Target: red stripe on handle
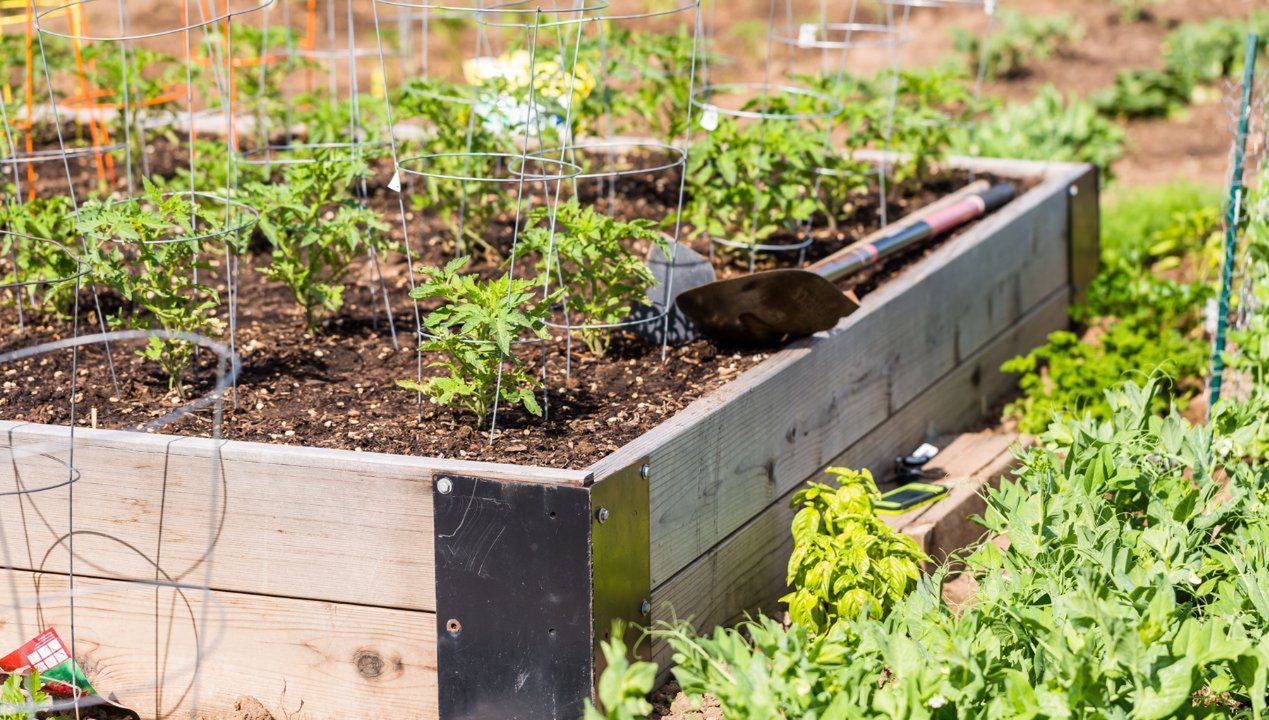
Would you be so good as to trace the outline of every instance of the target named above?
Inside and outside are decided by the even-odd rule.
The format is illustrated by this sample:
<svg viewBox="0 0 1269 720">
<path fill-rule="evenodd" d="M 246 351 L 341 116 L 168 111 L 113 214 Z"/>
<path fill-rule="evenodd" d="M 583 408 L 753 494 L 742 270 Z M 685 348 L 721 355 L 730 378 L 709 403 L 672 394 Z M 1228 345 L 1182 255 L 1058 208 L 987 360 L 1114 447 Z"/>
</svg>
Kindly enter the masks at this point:
<svg viewBox="0 0 1269 720">
<path fill-rule="evenodd" d="M 933 235 L 938 235 L 975 219 L 985 212 L 985 203 L 982 197 L 975 195 L 940 211 L 934 213 L 923 221 L 930 226 Z"/>
</svg>

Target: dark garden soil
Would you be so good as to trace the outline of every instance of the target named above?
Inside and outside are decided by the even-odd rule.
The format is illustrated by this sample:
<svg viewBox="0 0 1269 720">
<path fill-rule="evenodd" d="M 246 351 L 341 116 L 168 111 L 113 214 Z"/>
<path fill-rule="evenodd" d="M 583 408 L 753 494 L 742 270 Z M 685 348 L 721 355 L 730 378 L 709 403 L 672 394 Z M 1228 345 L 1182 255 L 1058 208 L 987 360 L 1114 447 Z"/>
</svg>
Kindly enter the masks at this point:
<svg viewBox="0 0 1269 720">
<path fill-rule="evenodd" d="M 407 299 L 410 278 L 404 254 L 394 253 L 380 263 L 393 307 L 398 344 L 395 349 L 381 302 L 370 295 L 376 284 L 368 266 L 350 285 L 347 307 L 313 334 L 303 330 L 301 313 L 284 287 L 267 282 L 251 268 L 267 259 L 253 256 L 241 264 L 238 283 L 236 349 L 244 364 L 235 392 L 226 402 L 221 435 L 231 439 L 557 467 L 585 467 L 665 420 L 704 394 L 734 379 L 778 349 L 746 350 L 719 348 L 704 340 L 669 348 L 663 363 L 660 347 L 619 332 L 607 356 L 595 358 L 577 341 L 569 352 L 563 338 L 517 347 L 517 354 L 536 376 L 546 367 L 547 417 L 541 420 L 518 408 L 501 408 L 494 442 L 490 444 L 488 423 L 478 427 L 473 415 L 423 401 L 394 382 L 416 377 L 420 361 L 415 333 L 414 309 Z M 111 346 L 118 386 L 115 390 L 106 351 L 100 345 L 81 348 L 76 359 L 76 423 L 108 428 L 139 428 L 182 405 L 157 366 L 136 356 L 135 347 Z M 0 418 L 52 424 L 69 423 L 71 352 L 62 351 L 0 366 Z M 622 219 L 665 217 L 677 196 L 678 178 L 672 172 L 622 178 L 609 210 Z M 807 259 L 816 260 L 877 229 L 879 215 L 875 195 L 860 195 L 834 230 L 818 229 Z M 0 353 L 74 335 L 67 320 L 27 313 L 22 329 L 11 303 L 0 309 Z M 416 264 L 444 264 L 454 253 L 449 234 L 412 212 L 406 215 Z M 948 172 L 891 199 L 892 217 L 899 217 L 965 184 L 966 177 Z M 397 197 L 379 183 L 370 188 L 370 205 L 381 212 L 398 244 L 404 240 Z M 184 416 L 158 430 L 165 433 L 205 436 L 212 434 L 213 412 L 208 408 Z M 186 400 L 208 392 L 215 382 L 214 356 L 207 352 L 187 375 Z M 864 276 L 856 291 L 865 294 L 929 250 L 931 243 Z M 86 289 L 81 295 L 80 336 L 99 331 L 94 298 Z M 748 257 L 718 253 L 714 259 L 722 277 L 745 271 Z M 506 216 L 485 238 L 495 247 L 508 248 L 514 219 Z M 498 263 L 479 259 L 471 269 L 489 277 L 503 271 Z M 227 289 L 220 260 L 213 260 L 213 283 L 224 296 Z M 108 317 L 119 308 L 119 300 L 103 292 L 99 298 Z M 790 265 L 796 258 L 768 258 L 760 266 Z M 696 249 L 708 253 L 708 240 L 695 240 Z M 424 378 L 441 372 L 424 366 Z M 598 188 L 581 187 L 583 199 Z"/>
</svg>

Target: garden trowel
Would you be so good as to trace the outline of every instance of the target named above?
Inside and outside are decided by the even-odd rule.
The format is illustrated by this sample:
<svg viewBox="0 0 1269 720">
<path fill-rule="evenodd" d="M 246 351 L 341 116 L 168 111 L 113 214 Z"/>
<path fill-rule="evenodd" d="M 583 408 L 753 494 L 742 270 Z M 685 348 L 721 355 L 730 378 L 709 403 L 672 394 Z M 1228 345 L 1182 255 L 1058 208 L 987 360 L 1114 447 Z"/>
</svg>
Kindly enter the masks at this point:
<svg viewBox="0 0 1269 720">
<path fill-rule="evenodd" d="M 773 345 L 785 340 L 831 329 L 843 318 L 859 308 L 858 299 L 834 286 L 834 282 L 918 242 L 951 230 L 997 209 L 1012 200 L 1016 193 L 1013 184 L 1003 183 L 991 186 L 981 180 L 926 207 L 893 226 L 849 246 L 805 269 L 782 269 L 760 272 L 701 285 L 676 295 L 677 306 L 701 334 L 723 344 L 742 346 Z"/>
</svg>

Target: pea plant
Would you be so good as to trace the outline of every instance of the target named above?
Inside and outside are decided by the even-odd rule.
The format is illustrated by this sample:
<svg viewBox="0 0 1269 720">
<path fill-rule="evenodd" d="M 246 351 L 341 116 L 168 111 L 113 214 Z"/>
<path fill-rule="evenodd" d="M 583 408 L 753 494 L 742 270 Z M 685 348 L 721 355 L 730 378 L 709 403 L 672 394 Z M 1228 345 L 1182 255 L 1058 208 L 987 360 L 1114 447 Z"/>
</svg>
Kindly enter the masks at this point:
<svg viewBox="0 0 1269 720">
<path fill-rule="evenodd" d="M 1191 426 L 1175 412 L 1153 413 L 1155 386 L 1128 384 L 1110 391 L 1106 404 L 1116 409 L 1107 420 L 1057 418 L 1036 447 L 1022 456 L 1014 477 L 984 491 L 986 509 L 979 521 L 996 542 L 982 542 L 962 556 L 963 571 L 978 583 L 973 603 L 954 607 L 941 598 L 946 567 L 920 579 L 880 617 L 863 614 L 842 619 L 840 628 L 820 635 L 796 619 L 790 626 L 762 616 L 700 636 L 680 622 L 651 629 L 673 650 L 674 676 L 691 702 L 713 697 L 725 717 L 970 719 L 1023 718 L 1256 718 L 1265 714 L 1269 608 L 1261 590 L 1269 578 L 1268 476 L 1264 468 L 1222 451 L 1225 438 L 1211 428 Z M 647 691 L 654 683 L 620 663 L 612 673 Z"/>
<path fill-rule="evenodd" d="M 659 246 L 668 253 L 668 242 L 649 220 L 622 222 L 571 199 L 556 209 L 553 232 L 548 208 L 539 208 L 530 213 L 516 249 L 516 257 L 534 256 L 541 283 L 548 285 L 557 284 L 569 311 L 569 324 L 590 326 L 576 331 L 591 352 L 601 357 L 608 352 L 612 338 L 611 326 L 626 319 L 635 305 L 645 300 L 647 290 L 656 280 L 642 259 L 627 246 L 634 240 Z"/>
<path fill-rule="evenodd" d="M 100 242 L 89 249 L 94 280 L 116 291 L 128 306 L 110 320 L 112 327 L 147 330 L 159 329 L 218 338 L 223 334 L 224 322 L 215 315 L 220 303 L 218 291 L 194 278 L 194 271 L 211 271 L 210 263 L 202 256 L 203 241 L 194 238 L 211 234 L 208 228 L 217 228 L 213 215 L 188 195 L 164 193 L 147 181 L 145 197 L 126 202 L 88 204 L 81 210 L 80 229 Z M 196 348 L 186 341 L 153 338 L 136 354 L 159 365 L 167 375 L 170 391 L 182 397 L 184 393 L 182 373 L 192 364 Z"/>
<path fill-rule="evenodd" d="M 463 256 L 450 262 L 443 268 L 423 267 L 418 271 L 423 277 L 410 295 L 417 300 L 439 300 L 442 304 L 425 317 L 424 327 L 428 337 L 421 343 L 420 352 L 441 354 L 442 358 L 429 366 L 444 370 L 445 374 L 419 382 L 415 380 L 397 380 L 399 386 L 422 394 L 439 404 L 453 407 L 473 413 L 478 423 L 483 424 L 498 400 L 536 415 L 543 414 L 533 392 L 540 386 L 539 380 L 527 371 L 513 351 L 513 343 L 523 338 L 544 339 L 547 335 L 545 321 L 554 296 L 543 299 L 537 285 L 531 280 L 515 279 L 505 274 L 494 280 L 484 280 L 475 275 L 459 273 L 471 259 Z"/>
<path fill-rule="evenodd" d="M 324 160 L 288 165 L 280 183 L 256 184 L 250 191 L 260 205 L 259 228 L 270 244 L 270 263 L 257 268 L 266 278 L 286 285 L 303 312 L 304 324 L 309 331 L 317 330 L 324 316 L 339 311 L 343 306 L 347 280 L 357 259 L 367 251 L 384 252 L 393 247 L 385 234 L 389 228 L 376 213 L 359 202 L 352 193 L 353 185 L 372 174 L 365 162 Z"/>
<path fill-rule="evenodd" d="M 872 502 L 880 495 L 869 470 L 856 471 L 845 468 L 829 468 L 827 472 L 836 478 L 838 487 L 815 483 L 795 494 L 791 502 L 794 507 L 801 506 L 792 523 L 794 550 L 789 562 L 788 583 L 795 590 L 781 599 L 788 605 L 790 617 L 814 634 L 826 634 L 838 629 L 839 624 L 862 616 L 879 618 L 913 589 L 920 576 L 920 563 L 927 559 L 912 539 L 891 529 L 874 514 Z"/>
</svg>

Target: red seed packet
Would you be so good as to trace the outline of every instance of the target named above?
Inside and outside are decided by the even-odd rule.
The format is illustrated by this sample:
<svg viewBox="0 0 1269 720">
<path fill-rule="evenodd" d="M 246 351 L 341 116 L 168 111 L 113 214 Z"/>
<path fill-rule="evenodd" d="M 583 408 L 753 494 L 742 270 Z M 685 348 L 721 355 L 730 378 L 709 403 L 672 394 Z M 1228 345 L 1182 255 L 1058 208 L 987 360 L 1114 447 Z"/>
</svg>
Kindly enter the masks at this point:
<svg viewBox="0 0 1269 720">
<path fill-rule="evenodd" d="M 32 669 L 39 671 L 46 692 L 52 696 L 65 698 L 96 694 L 95 690 L 88 681 L 82 670 L 71 656 L 69 650 L 53 628 L 44 631 L 0 660 L 0 671 L 6 674 L 19 673 Z"/>
</svg>

